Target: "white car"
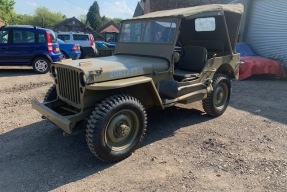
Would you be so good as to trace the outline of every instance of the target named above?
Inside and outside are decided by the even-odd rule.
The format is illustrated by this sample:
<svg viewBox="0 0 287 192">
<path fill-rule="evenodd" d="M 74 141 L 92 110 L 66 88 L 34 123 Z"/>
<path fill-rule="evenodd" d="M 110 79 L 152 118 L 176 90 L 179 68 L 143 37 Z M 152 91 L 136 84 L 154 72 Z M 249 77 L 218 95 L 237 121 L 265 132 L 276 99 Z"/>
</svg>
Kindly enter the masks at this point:
<svg viewBox="0 0 287 192">
<path fill-rule="evenodd" d="M 94 42 L 94 38 L 92 34 L 75 32 L 58 32 L 56 37 L 68 43 L 73 43 L 78 44 L 80 45 L 81 53 L 80 59 L 82 59 L 87 56 L 96 56 L 99 54 Z"/>
</svg>

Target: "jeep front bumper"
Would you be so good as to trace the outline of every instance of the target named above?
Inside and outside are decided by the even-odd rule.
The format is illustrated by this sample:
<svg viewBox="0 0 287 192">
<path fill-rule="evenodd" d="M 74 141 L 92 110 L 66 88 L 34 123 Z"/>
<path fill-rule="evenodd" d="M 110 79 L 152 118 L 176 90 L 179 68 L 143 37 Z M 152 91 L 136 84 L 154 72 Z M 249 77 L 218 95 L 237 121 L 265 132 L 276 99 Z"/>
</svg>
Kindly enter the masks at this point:
<svg viewBox="0 0 287 192">
<path fill-rule="evenodd" d="M 69 118 L 65 117 L 54 111 L 45 105 L 46 104 L 41 103 L 35 99 L 33 99 L 32 102 L 32 107 L 45 117 L 55 124 L 55 125 L 59 126 L 62 130 L 69 134 L 73 133 L 72 132 L 72 129 L 75 125 Z"/>
</svg>

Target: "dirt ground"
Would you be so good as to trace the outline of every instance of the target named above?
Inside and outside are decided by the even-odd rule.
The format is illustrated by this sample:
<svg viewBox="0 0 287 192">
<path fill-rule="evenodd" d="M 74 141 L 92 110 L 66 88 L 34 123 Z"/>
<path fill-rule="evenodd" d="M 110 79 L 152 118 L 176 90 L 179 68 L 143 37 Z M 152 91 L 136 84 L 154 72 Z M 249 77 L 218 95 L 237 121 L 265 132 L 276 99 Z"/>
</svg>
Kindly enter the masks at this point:
<svg viewBox="0 0 287 192">
<path fill-rule="evenodd" d="M 287 190 L 287 122 L 286 118 L 287 110 L 287 81 L 269 79 L 255 78 L 244 81 L 234 81 L 230 105 L 224 115 L 218 118 L 211 118 L 204 113 L 200 103 L 184 106 L 179 106 L 163 111 L 150 113 L 147 134 L 141 147 L 129 158 L 116 164 L 106 164 L 96 159 L 87 148 L 84 133 L 76 136 L 63 136 L 62 131 L 49 122 L 41 119 L 39 114 L 31 108 L 30 102 L 33 97 L 42 100 L 44 94 L 52 84 L 52 79 L 47 75 L 35 75 L 31 69 L 0 69 L 0 191 L 119 191 L 283 191 Z"/>
</svg>

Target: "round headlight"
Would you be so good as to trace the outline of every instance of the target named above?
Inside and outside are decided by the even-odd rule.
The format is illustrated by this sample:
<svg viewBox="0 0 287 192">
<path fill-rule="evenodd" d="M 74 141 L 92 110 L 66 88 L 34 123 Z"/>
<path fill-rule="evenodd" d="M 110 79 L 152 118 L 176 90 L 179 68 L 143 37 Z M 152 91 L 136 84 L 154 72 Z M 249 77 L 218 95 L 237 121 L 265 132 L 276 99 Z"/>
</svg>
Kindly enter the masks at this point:
<svg viewBox="0 0 287 192">
<path fill-rule="evenodd" d="M 82 86 L 85 86 L 87 82 L 87 79 L 85 74 L 83 73 L 81 73 L 80 76 L 80 82 Z"/>
<path fill-rule="evenodd" d="M 51 71 L 51 72 L 53 76 L 53 77 L 57 77 L 57 70 L 55 66 L 52 66 Z"/>
</svg>

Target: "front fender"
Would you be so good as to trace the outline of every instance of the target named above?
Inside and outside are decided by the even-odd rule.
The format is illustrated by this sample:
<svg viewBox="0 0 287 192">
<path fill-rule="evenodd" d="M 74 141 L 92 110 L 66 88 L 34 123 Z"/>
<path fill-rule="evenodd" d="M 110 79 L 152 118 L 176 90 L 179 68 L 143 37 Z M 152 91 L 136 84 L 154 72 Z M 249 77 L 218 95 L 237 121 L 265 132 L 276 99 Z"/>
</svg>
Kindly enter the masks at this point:
<svg viewBox="0 0 287 192">
<path fill-rule="evenodd" d="M 150 107 L 153 105 L 163 107 L 162 101 L 157 90 L 152 78 L 143 76 L 137 76 L 139 77 L 135 77 L 124 79 L 122 79 L 105 82 L 96 83 L 89 85 L 86 86 L 86 90 L 87 89 L 94 91 L 122 90 L 127 92 L 128 93 L 141 101 L 146 107 Z"/>
<path fill-rule="evenodd" d="M 119 89 L 120 88 L 129 87 L 135 85 L 141 84 L 149 82 L 154 82 L 151 80 L 153 79 L 149 77 L 139 76 L 140 77 L 135 77 L 124 79 L 115 80 L 109 81 L 104 82 L 96 83 L 89 85 L 86 86 L 86 89 L 102 91 L 105 90 Z"/>
</svg>

